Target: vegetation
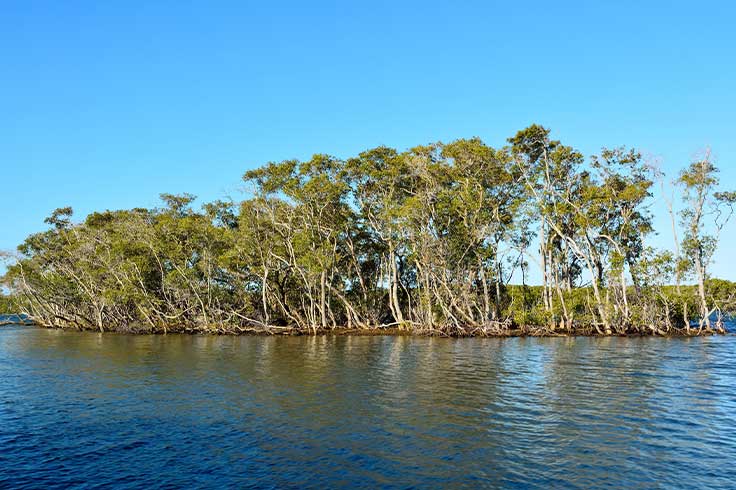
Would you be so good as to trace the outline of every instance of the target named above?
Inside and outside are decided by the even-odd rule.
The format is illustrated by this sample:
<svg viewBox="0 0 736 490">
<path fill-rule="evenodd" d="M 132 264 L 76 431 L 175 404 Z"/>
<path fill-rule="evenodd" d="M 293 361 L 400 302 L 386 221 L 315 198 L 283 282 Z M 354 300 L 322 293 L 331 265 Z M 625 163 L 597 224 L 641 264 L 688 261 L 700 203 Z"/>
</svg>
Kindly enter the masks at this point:
<svg viewBox="0 0 736 490">
<path fill-rule="evenodd" d="M 734 305 L 734 284 L 710 279 L 709 267 L 721 230 L 732 214 L 736 193 L 718 191 L 717 171 L 709 153 L 697 159 L 676 178 L 683 211 L 678 214 L 670 201 L 675 251 L 653 250 L 646 242 L 652 232 L 652 187 L 659 176 L 634 149 L 605 149 L 589 159 L 573 148 L 551 139 L 547 128 L 533 124 L 508 140 L 508 146 L 495 150 L 476 138 L 416 147 L 404 152 L 381 146 L 345 160 L 317 154 L 311 160 L 271 163 L 243 175 L 252 192 L 242 203 L 214 201 L 195 211 L 192 196 L 163 194 L 161 208 L 97 212 L 74 224 L 71 208 L 59 208 L 45 221 L 51 228 L 26 238 L 3 278 L 17 309 L 42 325 L 118 331 L 315 332 L 333 329 L 395 329 L 442 335 L 483 335 L 580 333 L 599 334 L 661 334 L 723 331 L 721 315 Z M 527 286 L 531 261 L 541 270 L 541 286 Z"/>
<path fill-rule="evenodd" d="M 14 305 L 11 297 L 1 294 L 0 295 L 0 315 L 8 315 L 13 313 L 14 309 Z"/>
</svg>

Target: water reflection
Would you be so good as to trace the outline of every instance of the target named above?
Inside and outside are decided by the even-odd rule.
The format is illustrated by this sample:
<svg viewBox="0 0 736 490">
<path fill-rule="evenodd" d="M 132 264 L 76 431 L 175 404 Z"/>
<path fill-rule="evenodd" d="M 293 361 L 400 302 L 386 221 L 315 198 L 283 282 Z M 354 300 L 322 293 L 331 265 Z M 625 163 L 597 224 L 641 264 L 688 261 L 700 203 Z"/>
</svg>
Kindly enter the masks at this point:
<svg viewBox="0 0 736 490">
<path fill-rule="evenodd" d="M 551 339 L 450 339 L 398 337 L 301 337 L 131 336 L 6 327 L 0 334 L 0 487 L 77 485 L 87 482 L 144 488 L 166 482 L 175 487 L 209 486 L 407 488 L 549 487 L 730 488 L 736 476 L 727 461 L 736 454 L 736 433 L 734 381 L 736 355 L 733 336 L 690 339 L 555 338 Z"/>
</svg>

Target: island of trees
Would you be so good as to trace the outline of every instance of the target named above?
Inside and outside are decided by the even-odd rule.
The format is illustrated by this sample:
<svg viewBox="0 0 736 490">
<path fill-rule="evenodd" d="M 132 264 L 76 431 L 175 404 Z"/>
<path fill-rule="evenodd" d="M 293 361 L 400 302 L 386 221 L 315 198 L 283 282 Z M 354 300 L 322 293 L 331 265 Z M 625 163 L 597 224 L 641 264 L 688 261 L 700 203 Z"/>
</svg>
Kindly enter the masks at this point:
<svg viewBox="0 0 736 490">
<path fill-rule="evenodd" d="M 546 128 L 534 124 L 511 137 L 504 148 L 492 148 L 476 138 L 419 146 L 403 152 L 387 147 L 373 148 L 347 160 L 319 154 L 306 161 L 288 160 L 245 172 L 248 198 L 239 203 L 218 201 L 193 209 L 194 196 L 163 194 L 161 208 L 96 212 L 74 223 L 71 208 L 58 208 L 46 220 L 49 230 L 31 235 L 11 255 L 3 283 L 10 296 L 0 297 L 7 312 L 26 314 L 41 326 L 133 332 L 310 333 L 333 331 L 404 331 L 437 335 L 682 334 L 689 335 L 724 331 L 722 317 L 734 308 L 734 284 L 711 278 L 709 268 L 721 231 L 732 214 L 736 193 L 719 191 L 716 167 L 708 151 L 696 158 L 678 174 L 667 179 L 634 149 L 605 149 L 590 158 L 552 138 Z M 652 205 L 666 207 L 671 222 L 672 250 L 657 250 L 648 245 L 653 231 Z M 661 186 L 664 199 L 654 203 L 653 191 Z M 529 277 L 540 277 L 541 285 L 529 285 Z"/>
</svg>

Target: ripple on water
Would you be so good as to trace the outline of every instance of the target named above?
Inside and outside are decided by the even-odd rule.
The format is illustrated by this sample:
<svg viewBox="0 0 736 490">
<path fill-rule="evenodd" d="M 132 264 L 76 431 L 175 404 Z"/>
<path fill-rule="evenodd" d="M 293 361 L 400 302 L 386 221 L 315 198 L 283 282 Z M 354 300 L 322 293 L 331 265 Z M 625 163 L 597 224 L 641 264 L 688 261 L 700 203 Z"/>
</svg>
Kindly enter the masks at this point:
<svg viewBox="0 0 736 490">
<path fill-rule="evenodd" d="M 736 475 L 728 461 L 736 456 L 736 349 L 733 336 L 698 339 L 617 339 L 445 339 L 394 337 L 303 337 L 295 338 L 107 335 L 12 327 L 0 330 L 0 487 L 88 487 L 149 488 L 215 487 L 282 488 L 326 487 L 375 488 L 608 488 L 732 488 Z"/>
</svg>

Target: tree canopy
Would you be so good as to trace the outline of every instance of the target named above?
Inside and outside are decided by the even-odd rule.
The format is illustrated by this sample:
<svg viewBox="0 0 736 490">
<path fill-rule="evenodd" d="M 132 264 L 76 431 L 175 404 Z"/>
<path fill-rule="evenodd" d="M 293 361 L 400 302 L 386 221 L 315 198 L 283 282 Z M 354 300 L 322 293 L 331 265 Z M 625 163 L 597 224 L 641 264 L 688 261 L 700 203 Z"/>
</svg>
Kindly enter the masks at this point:
<svg viewBox="0 0 736 490">
<path fill-rule="evenodd" d="M 717 170 L 709 154 L 691 163 L 675 180 L 685 205 L 680 217 L 681 243 L 675 233 L 676 252 L 651 249 L 647 238 L 654 232 L 651 209 L 654 182 L 660 177 L 634 149 L 606 148 L 588 159 L 573 147 L 551 139 L 549 129 L 535 124 L 516 133 L 503 148 L 491 148 L 478 138 L 419 146 L 403 151 L 379 146 L 345 160 L 320 153 L 305 161 L 272 162 L 243 174 L 250 193 L 242 202 L 215 201 L 196 211 L 192 194 L 161 194 L 161 208 L 96 212 L 76 223 L 71 207 L 58 208 L 45 221 L 50 227 L 25 239 L 3 279 L 17 310 L 43 325 L 118 331 L 315 332 L 343 327 L 361 329 L 395 328 L 446 335 L 501 335 L 520 330 L 530 333 L 596 333 L 603 334 L 689 332 L 692 320 L 698 322 L 698 332 L 723 328 L 718 320 L 711 326 L 710 317 L 732 307 L 731 286 L 710 279 L 709 268 L 719 233 L 732 214 L 736 193 L 718 190 Z M 540 268 L 542 285 L 530 287 L 527 283 L 530 261 Z M 688 277 L 697 282 L 696 287 L 679 287 Z"/>
</svg>

